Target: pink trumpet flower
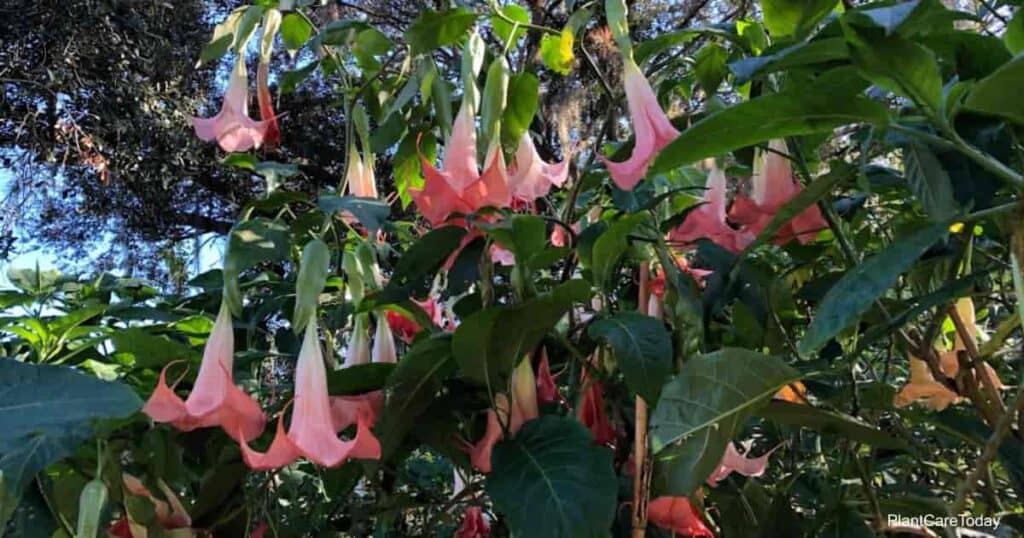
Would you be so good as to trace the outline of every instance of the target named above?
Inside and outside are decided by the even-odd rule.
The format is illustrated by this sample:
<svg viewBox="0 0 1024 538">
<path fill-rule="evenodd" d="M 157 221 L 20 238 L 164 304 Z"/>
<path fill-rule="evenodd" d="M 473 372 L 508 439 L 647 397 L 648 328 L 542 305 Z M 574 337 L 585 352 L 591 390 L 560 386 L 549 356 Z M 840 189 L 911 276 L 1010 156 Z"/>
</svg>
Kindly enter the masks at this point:
<svg viewBox="0 0 1024 538">
<path fill-rule="evenodd" d="M 510 435 L 514 436 L 521 428 L 524 423 L 539 416 L 539 412 L 535 377 L 529 360 L 524 360 L 513 372 L 511 399 L 503 393 L 495 395 L 495 407 L 488 411 L 487 427 L 483 438 L 474 445 L 467 445 L 471 463 L 479 471 L 488 474 L 491 470 L 491 456 L 494 447 L 504 434 L 503 427 L 507 425 Z"/>
<path fill-rule="evenodd" d="M 662 109 L 652 88 L 638 65 L 627 56 L 624 60 L 624 82 L 628 106 L 634 129 L 635 141 L 632 154 L 628 160 L 621 162 L 614 162 L 602 158 L 613 180 L 623 190 L 631 190 L 644 178 L 651 162 L 657 154 L 679 136 L 679 131 L 675 129 Z"/>
<path fill-rule="evenodd" d="M 528 132 L 522 135 L 515 156 L 515 162 L 509 178 L 509 185 L 513 198 L 529 203 L 536 199 L 547 195 L 552 185 L 560 187 L 564 184 L 567 178 L 569 169 L 567 159 L 555 164 L 550 164 L 543 161 L 538 153 L 531 137 Z"/>
<path fill-rule="evenodd" d="M 260 112 L 260 118 L 267 123 L 267 128 L 264 137 L 264 143 L 268 146 L 278 146 L 280 143 L 280 130 L 274 110 L 272 102 L 272 98 L 268 83 L 269 75 L 269 63 L 262 61 L 258 64 L 257 77 L 257 99 Z"/>
<path fill-rule="evenodd" d="M 585 389 L 576 412 L 577 418 L 593 435 L 595 445 L 607 445 L 613 443 L 616 439 L 616 434 L 611 424 L 605 408 L 603 392 L 600 383 L 584 381 Z"/>
<path fill-rule="evenodd" d="M 763 475 L 766 469 L 769 458 L 774 451 L 778 449 L 778 445 L 759 457 L 749 457 L 752 444 L 749 440 L 743 443 L 745 454 L 741 454 L 736 450 L 735 443 L 729 442 L 721 461 L 715 471 L 705 480 L 710 487 L 715 487 L 733 472 L 749 477 L 758 477 Z"/>
<path fill-rule="evenodd" d="M 648 506 L 648 517 L 651 524 L 670 531 L 676 536 L 683 538 L 713 538 L 713 534 L 706 526 L 700 514 L 687 497 L 677 496 L 662 496 L 651 500 Z"/>
<path fill-rule="evenodd" d="M 360 416 L 366 416 L 370 418 L 371 423 L 375 423 L 383 407 L 384 397 L 382 390 L 376 390 L 364 394 L 348 396 L 330 396 L 331 415 L 335 430 L 340 432 L 357 423 Z M 377 326 L 371 355 L 373 363 L 397 363 L 397 358 L 395 340 L 388 323 L 380 316 L 377 321 Z"/>
<path fill-rule="evenodd" d="M 724 172 L 716 166 L 712 166 L 707 178 L 703 204 L 691 210 L 681 224 L 669 233 L 669 241 L 679 243 L 691 243 L 704 237 L 733 253 L 739 253 L 756 237 L 744 231 L 733 229 L 726 221 L 727 178 Z"/>
<path fill-rule="evenodd" d="M 802 187 L 793 175 L 791 164 L 787 156 L 788 152 L 785 140 L 777 139 L 769 143 L 769 151 L 764 153 L 756 160 L 750 196 L 737 195 L 729 213 L 730 219 L 750 229 L 755 236 L 760 233 L 779 210 L 788 202 L 802 191 Z M 811 242 L 820 230 L 828 227 L 817 205 L 812 205 L 788 222 L 776 235 L 774 242 L 781 245 L 795 239 L 803 243 Z"/>
<path fill-rule="evenodd" d="M 229 152 L 238 152 L 261 146 L 267 138 L 271 125 L 270 120 L 257 121 L 250 118 L 248 114 L 248 80 L 244 60 L 240 59 L 233 70 L 221 109 L 218 114 L 210 118 L 192 117 L 192 123 L 197 136 L 201 139 L 208 142 L 216 140 L 223 150 Z"/>
<path fill-rule="evenodd" d="M 351 458 L 370 459 L 379 459 L 381 454 L 380 443 L 371 431 L 372 419 L 368 413 L 362 413 L 357 419 L 357 433 L 351 441 L 343 441 L 338 438 L 332 417 L 327 388 L 326 373 L 315 323 L 310 322 L 306 329 L 295 372 L 295 392 L 291 423 L 286 434 L 283 422 L 283 414 L 279 419 L 276 434 L 268 451 L 264 453 L 257 452 L 250 448 L 247 442 L 241 442 L 242 457 L 250 468 L 262 470 L 279 468 L 303 457 L 321 466 L 332 467 L 339 465 Z"/>
<path fill-rule="evenodd" d="M 372 162 L 364 162 L 357 151 L 354 145 L 350 145 L 348 160 L 348 169 L 346 175 L 346 180 L 348 187 L 349 194 L 353 196 L 365 198 L 379 198 L 378 192 L 375 180 L 374 166 Z"/>
<path fill-rule="evenodd" d="M 257 402 L 236 386 L 232 380 L 234 339 L 230 310 L 225 302 L 221 307 L 205 347 L 202 362 L 194 386 L 187 400 L 182 401 L 174 391 L 180 379 L 168 388 L 166 381 L 166 370 L 175 363 L 168 364 L 161 373 L 156 389 L 142 410 L 155 421 L 168 423 L 183 431 L 190 431 L 197 428 L 219 426 L 229 435 L 238 441 L 255 439 L 264 430 L 266 418 Z"/>
<path fill-rule="evenodd" d="M 560 397 L 555 380 L 551 373 L 548 356 L 545 348 L 542 347 L 536 375 L 537 395 L 540 402 L 549 403 L 557 401 Z"/>
</svg>

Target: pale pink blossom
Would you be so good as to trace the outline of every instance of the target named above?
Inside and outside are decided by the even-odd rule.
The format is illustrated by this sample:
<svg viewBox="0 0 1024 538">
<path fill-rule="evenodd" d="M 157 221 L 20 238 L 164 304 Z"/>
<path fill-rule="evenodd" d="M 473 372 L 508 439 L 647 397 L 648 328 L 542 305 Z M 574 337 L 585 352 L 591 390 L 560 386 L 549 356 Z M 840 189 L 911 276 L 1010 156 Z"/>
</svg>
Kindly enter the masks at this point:
<svg viewBox="0 0 1024 538">
<path fill-rule="evenodd" d="M 267 137 L 271 126 L 271 120 L 256 121 L 250 118 L 248 112 L 248 80 L 244 60 L 239 59 L 232 72 L 222 106 L 218 114 L 210 118 L 192 117 L 192 123 L 197 136 L 207 142 L 216 141 L 225 152 L 238 152 L 260 147 Z"/>
</svg>

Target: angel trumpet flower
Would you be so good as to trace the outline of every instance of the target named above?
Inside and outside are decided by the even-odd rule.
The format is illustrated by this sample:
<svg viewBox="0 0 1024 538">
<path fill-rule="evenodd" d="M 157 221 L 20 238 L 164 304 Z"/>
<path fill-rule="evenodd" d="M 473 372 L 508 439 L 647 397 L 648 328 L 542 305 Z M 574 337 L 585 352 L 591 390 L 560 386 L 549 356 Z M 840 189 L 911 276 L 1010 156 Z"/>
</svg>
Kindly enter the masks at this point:
<svg viewBox="0 0 1024 538">
<path fill-rule="evenodd" d="M 455 538 L 488 538 L 490 535 L 490 527 L 479 506 L 467 506 L 464 511 L 462 523 L 456 532 Z M 459 473 L 459 469 L 454 469 L 454 479 L 453 492 L 451 498 L 456 499 L 464 489 L 465 485 Z"/>
<path fill-rule="evenodd" d="M 166 382 L 166 370 L 175 363 L 167 364 L 161 373 L 157 387 L 143 408 L 144 412 L 157 422 L 167 422 L 183 431 L 204 427 L 221 426 L 227 434 L 239 441 L 253 439 L 261 434 L 265 425 L 266 418 L 256 401 L 234 385 L 232 373 L 234 341 L 230 310 L 225 302 L 221 307 L 205 347 L 202 361 L 194 386 L 187 400 L 183 401 L 174 393 L 177 382 L 169 388 Z"/>
<path fill-rule="evenodd" d="M 248 80 L 244 59 L 240 58 L 232 72 L 222 106 L 218 114 L 210 118 L 192 117 L 192 123 L 197 136 L 201 139 L 208 142 L 216 140 L 223 150 L 229 152 L 238 152 L 260 147 L 267 138 L 271 125 L 270 120 L 257 121 L 250 118 L 248 114 Z"/>
<path fill-rule="evenodd" d="M 383 408 L 384 396 L 380 389 L 363 394 L 347 396 L 330 396 L 331 415 L 335 430 L 340 432 L 357 423 L 360 416 L 368 416 L 373 424 Z M 382 317 L 378 315 L 377 324 L 371 356 L 373 363 L 397 363 L 397 357 L 394 337 L 389 326 Z"/>
<path fill-rule="evenodd" d="M 713 164 L 707 178 L 703 204 L 691 210 L 686 216 L 683 222 L 669 233 L 669 241 L 680 243 L 691 243 L 704 237 L 732 253 L 738 253 L 753 241 L 755 236 L 732 228 L 726 221 L 727 178 L 724 172 Z"/>
<path fill-rule="evenodd" d="M 894 396 L 893 405 L 898 408 L 906 406 L 921 399 L 923 405 L 931 409 L 939 411 L 943 410 L 951 404 L 960 400 L 959 395 L 935 379 L 926 362 L 916 357 L 910 356 L 910 381 Z"/>
<path fill-rule="evenodd" d="M 543 161 L 538 153 L 531 137 L 528 132 L 522 135 L 515 156 L 515 165 L 511 172 L 508 185 L 514 199 L 529 203 L 536 199 L 547 195 L 552 185 L 560 187 L 564 184 L 567 178 L 569 169 L 567 159 L 555 164 L 550 164 Z"/>
<path fill-rule="evenodd" d="M 621 162 L 613 162 L 603 157 L 602 158 L 613 180 L 623 190 L 631 190 L 644 178 L 651 162 L 658 153 L 679 136 L 679 131 L 675 129 L 662 109 L 653 90 L 640 68 L 630 56 L 624 57 L 624 82 L 629 112 L 631 117 L 635 135 L 635 141 L 632 154 L 628 160 Z"/>
<path fill-rule="evenodd" d="M 616 434 L 612 427 L 605 408 L 603 390 L 598 382 L 584 382 L 586 387 L 576 412 L 577 418 L 593 435 L 595 444 L 605 445 L 615 442 Z"/>
<path fill-rule="evenodd" d="M 416 321 L 400 313 L 389 310 L 386 313 L 386 319 L 391 329 L 397 337 L 407 344 L 412 342 L 416 335 L 420 333 L 423 329 Z M 442 309 L 435 297 L 428 297 L 425 301 L 419 301 L 410 297 L 411 301 L 426 312 L 427 316 L 438 326 L 443 326 Z"/>
<path fill-rule="evenodd" d="M 327 388 L 326 372 L 317 334 L 316 323 L 311 322 L 307 325 L 295 372 L 295 396 L 290 427 L 285 434 L 283 418 L 279 418 L 276 434 L 267 452 L 259 453 L 250 448 L 247 442 L 241 442 L 242 457 L 250 468 L 263 470 L 281 467 L 303 457 L 321 466 L 332 467 L 339 465 L 351 458 L 380 459 L 381 445 L 371 430 L 371 418 L 365 412 L 358 417 L 356 435 L 351 441 L 343 441 L 338 438 L 332 418 Z"/>
<path fill-rule="evenodd" d="M 754 235 L 759 234 L 779 210 L 783 206 L 803 190 L 793 174 L 791 164 L 787 156 L 788 152 L 785 140 L 777 139 L 769 143 L 769 151 L 756 158 L 750 198 L 738 194 L 730 210 L 729 217 L 734 221 L 749 228 Z M 774 242 L 780 245 L 796 239 L 802 243 L 811 242 L 819 230 L 824 229 L 827 225 L 817 205 L 812 205 L 788 222 L 776 235 Z"/>
<path fill-rule="evenodd" d="M 268 81 L 269 75 L 269 63 L 262 61 L 258 64 L 257 77 L 257 98 L 261 120 L 266 122 L 267 126 L 263 142 L 268 146 L 276 146 L 280 144 L 280 130 L 273 106 L 271 93 L 269 87 Z"/>
<path fill-rule="evenodd" d="M 698 538 L 713 538 L 713 533 L 708 529 L 699 513 L 688 498 L 679 496 L 674 497 L 668 496 L 662 496 L 651 500 L 648 506 L 648 518 L 651 524 L 670 531 L 679 537 Z"/>
<path fill-rule="evenodd" d="M 721 461 L 715 471 L 705 480 L 710 487 L 716 487 L 719 482 L 735 472 L 748 477 L 758 477 L 763 475 L 766 469 L 769 458 L 774 451 L 778 449 L 778 446 L 758 457 L 748 457 L 753 443 L 747 440 L 743 445 L 746 453 L 740 454 L 732 441 L 728 444 Z"/>
<path fill-rule="evenodd" d="M 348 169 L 346 175 L 346 181 L 350 195 L 365 198 L 379 198 L 378 192 L 375 180 L 374 168 L 372 162 L 364 162 L 357 151 L 354 145 L 350 145 L 348 160 Z"/>
<path fill-rule="evenodd" d="M 346 360 L 341 368 L 346 368 L 357 365 L 368 364 L 371 360 L 371 355 L 370 344 L 367 325 L 368 319 L 368 315 L 364 314 L 357 314 L 354 320 L 351 340 L 349 342 L 346 353 Z"/>
<path fill-rule="evenodd" d="M 474 445 L 468 446 L 471 463 L 475 468 L 484 473 L 491 472 L 491 456 L 494 447 L 503 436 L 503 426 L 507 425 L 510 435 L 514 436 L 520 429 L 524 423 L 539 416 L 536 385 L 536 380 L 529 360 L 524 360 L 513 372 L 511 399 L 503 393 L 495 395 L 494 408 L 488 411 L 487 427 L 483 438 Z"/>
<path fill-rule="evenodd" d="M 536 379 L 537 395 L 540 402 L 550 403 L 558 400 L 560 396 L 558 390 L 555 380 L 551 373 L 548 356 L 546 348 L 541 347 L 540 359 L 538 365 Z"/>
</svg>

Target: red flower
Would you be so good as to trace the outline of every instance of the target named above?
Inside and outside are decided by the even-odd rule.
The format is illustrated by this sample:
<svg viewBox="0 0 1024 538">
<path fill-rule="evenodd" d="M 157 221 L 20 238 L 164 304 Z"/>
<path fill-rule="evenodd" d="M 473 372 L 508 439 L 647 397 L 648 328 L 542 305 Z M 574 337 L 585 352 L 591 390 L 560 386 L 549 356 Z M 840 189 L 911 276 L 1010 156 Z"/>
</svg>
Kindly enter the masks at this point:
<svg viewBox="0 0 1024 538">
<path fill-rule="evenodd" d="M 576 413 L 579 421 L 592 432 L 595 444 L 606 445 L 615 441 L 616 435 L 606 412 L 602 389 L 599 382 L 588 382 L 584 380 L 585 389 Z"/>
<path fill-rule="evenodd" d="M 648 506 L 648 519 L 651 524 L 670 531 L 683 538 L 715 538 L 705 524 L 700 514 L 686 497 L 676 497 L 662 496 L 651 501 Z"/>
<path fill-rule="evenodd" d="M 481 508 L 477 506 L 470 506 L 465 509 L 463 517 L 463 521 L 456 533 L 456 538 L 488 538 L 490 535 L 490 529 L 489 525 L 483 516 Z"/>
</svg>

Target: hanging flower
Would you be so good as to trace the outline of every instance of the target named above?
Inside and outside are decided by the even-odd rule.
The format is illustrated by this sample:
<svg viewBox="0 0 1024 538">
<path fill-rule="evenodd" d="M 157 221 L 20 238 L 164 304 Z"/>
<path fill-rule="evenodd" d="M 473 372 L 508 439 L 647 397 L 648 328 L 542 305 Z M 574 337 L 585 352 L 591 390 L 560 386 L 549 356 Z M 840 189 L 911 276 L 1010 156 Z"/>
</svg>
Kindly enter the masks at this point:
<svg viewBox="0 0 1024 538">
<path fill-rule="evenodd" d="M 739 453 L 732 441 L 728 444 L 721 460 L 715 471 L 705 480 L 710 487 L 716 487 L 719 482 L 735 472 L 748 477 L 758 477 L 764 475 L 770 455 L 782 445 L 777 446 L 759 457 L 749 457 L 753 441 L 743 441 L 744 454 Z"/>
<path fill-rule="evenodd" d="M 343 441 L 338 438 L 332 417 L 327 387 L 325 367 L 317 335 L 316 323 L 311 322 L 307 324 L 295 372 L 295 391 L 291 423 L 286 434 L 283 422 L 283 414 L 279 419 L 276 434 L 267 452 L 259 453 L 250 448 L 247 442 L 241 442 L 243 459 L 250 468 L 263 470 L 281 467 L 303 457 L 321 466 L 332 467 L 339 465 L 351 458 L 370 459 L 380 459 L 381 445 L 370 429 L 373 419 L 366 412 L 357 418 L 357 433 L 351 441 Z"/>
<path fill-rule="evenodd" d="M 268 85 L 269 71 L 269 62 L 262 61 L 258 64 L 257 77 L 257 99 L 260 112 L 260 117 L 262 121 L 266 122 L 266 131 L 263 138 L 263 143 L 268 146 L 278 146 L 281 140 L 279 127 L 273 106 L 271 93 Z"/>
<path fill-rule="evenodd" d="M 648 519 L 650 523 L 658 527 L 669 531 L 682 538 L 714 538 L 713 534 L 706 526 L 700 514 L 687 497 L 678 496 L 662 496 L 651 500 L 648 506 Z"/>
<path fill-rule="evenodd" d="M 152 505 L 153 513 L 152 517 L 154 522 L 162 528 L 175 536 L 190 537 L 196 536 L 198 532 L 191 528 L 192 521 L 179 498 L 161 478 L 156 481 L 162 495 L 163 499 L 156 496 L 136 477 L 127 473 L 122 473 L 122 481 L 126 495 L 144 498 Z M 132 506 L 125 498 L 125 515 L 107 530 L 109 534 L 121 538 L 146 538 L 148 534 L 147 525 L 141 520 L 149 518 L 141 514 L 133 513 Z"/>
<path fill-rule="evenodd" d="M 537 397 L 540 402 L 549 403 L 557 401 L 560 397 L 555 380 L 550 371 L 550 367 L 546 348 L 542 347 L 540 353 L 540 358 L 537 369 L 536 383 Z"/>
<path fill-rule="evenodd" d="M 238 152 L 261 146 L 267 138 L 270 127 L 270 120 L 256 121 L 251 119 L 248 114 L 248 81 L 244 59 L 240 57 L 232 72 L 222 106 L 218 114 L 210 118 L 193 117 L 192 121 L 195 132 L 200 139 L 208 142 L 216 140 L 223 150 L 229 152 Z"/>
<path fill-rule="evenodd" d="M 330 401 L 332 421 L 336 431 L 342 431 L 357 423 L 360 416 L 367 416 L 370 423 L 375 423 L 383 408 L 384 398 L 383 390 L 376 390 L 364 394 L 344 396 L 331 396 Z M 397 360 L 394 337 L 389 326 L 382 318 L 378 317 L 371 357 L 373 363 L 386 363 L 395 364 Z"/>
<path fill-rule="evenodd" d="M 941 411 L 953 403 L 960 401 L 959 395 L 935 379 L 926 362 L 916 357 L 910 356 L 910 377 L 909 381 L 894 398 L 893 403 L 895 407 L 904 407 L 916 401 L 921 401 L 923 405 L 931 409 Z"/>
<path fill-rule="evenodd" d="M 733 229 L 726 221 L 727 187 L 727 179 L 725 173 L 713 164 L 707 176 L 705 192 L 702 205 L 690 210 L 681 224 L 670 232 L 668 238 L 670 242 L 688 244 L 702 238 L 710 240 L 730 252 L 739 253 L 757 236 L 746 231 Z"/>
<path fill-rule="evenodd" d="M 509 185 L 513 198 L 524 202 L 531 203 L 536 199 L 547 195 L 552 185 L 560 187 L 564 184 L 567 178 L 569 169 L 567 159 L 555 164 L 550 164 L 543 161 L 538 153 L 529 132 L 525 132 L 520 139 L 515 156 L 514 167 L 510 170 Z"/>
<path fill-rule="evenodd" d="M 394 334 L 405 343 L 409 344 L 422 329 L 416 321 L 398 312 L 388 310 L 385 315 L 386 320 Z M 419 301 L 413 298 L 409 299 L 415 304 L 422 309 L 435 325 L 442 326 L 443 324 L 442 310 L 436 298 L 432 296 L 423 301 Z"/>
<path fill-rule="evenodd" d="M 749 228 L 753 236 L 759 234 L 779 210 L 802 191 L 802 187 L 793 174 L 785 140 L 777 139 L 769 143 L 770 151 L 762 153 L 755 160 L 750 197 L 737 195 L 728 215 L 733 221 Z M 775 236 L 774 242 L 780 245 L 796 239 L 802 243 L 812 242 L 818 231 L 828 227 L 817 205 L 812 205 L 788 222 Z"/>
<path fill-rule="evenodd" d="M 512 382 L 511 401 L 505 393 L 495 394 L 494 407 L 487 412 L 487 426 L 483 438 L 474 445 L 467 445 L 471 463 L 479 471 L 488 474 L 491 470 L 491 456 L 494 447 L 504 434 L 503 427 L 507 425 L 510 435 L 514 436 L 520 429 L 524 423 L 539 416 L 535 376 L 529 360 L 523 360 L 512 373 Z"/>
<path fill-rule="evenodd" d="M 368 315 L 364 314 L 358 314 L 354 316 L 353 327 L 350 340 L 347 347 L 346 358 L 342 368 L 346 368 L 357 365 L 369 364 L 371 361 L 370 339 L 367 325 L 368 323 Z"/>
<path fill-rule="evenodd" d="M 478 506 L 467 506 L 464 512 L 462 523 L 456 533 L 456 538 L 488 538 L 490 535 L 490 527 L 483 515 L 482 509 Z"/>
<path fill-rule="evenodd" d="M 255 439 L 264 429 L 266 418 L 257 402 L 236 386 L 233 381 L 233 363 L 234 337 L 230 311 L 225 301 L 221 307 L 205 347 L 202 361 L 194 386 L 187 400 L 182 401 L 174 391 L 180 379 L 169 387 L 166 380 L 167 369 L 175 363 L 169 363 L 161 372 L 156 389 L 142 410 L 155 421 L 168 423 L 184 432 L 203 427 L 221 426 L 228 435 L 239 441 Z"/>
<path fill-rule="evenodd" d="M 601 157 L 615 183 L 623 190 L 632 190 L 644 177 L 651 162 L 658 153 L 679 136 L 679 131 L 674 128 L 662 109 L 653 90 L 640 68 L 628 55 L 624 60 L 624 82 L 628 106 L 635 134 L 635 140 L 632 154 L 628 160 L 621 162 L 613 162 Z"/>
<path fill-rule="evenodd" d="M 353 144 L 349 145 L 348 168 L 346 175 L 346 181 L 350 195 L 365 198 L 379 198 L 378 192 L 375 179 L 374 167 L 372 162 L 364 162 Z"/>
</svg>

